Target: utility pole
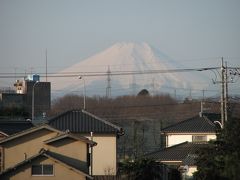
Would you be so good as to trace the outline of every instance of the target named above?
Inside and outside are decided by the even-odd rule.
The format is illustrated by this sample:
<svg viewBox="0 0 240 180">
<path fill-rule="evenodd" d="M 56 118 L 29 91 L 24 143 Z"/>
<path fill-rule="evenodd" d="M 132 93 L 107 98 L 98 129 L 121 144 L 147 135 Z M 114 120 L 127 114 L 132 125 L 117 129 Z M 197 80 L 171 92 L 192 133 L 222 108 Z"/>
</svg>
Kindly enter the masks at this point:
<svg viewBox="0 0 240 180">
<path fill-rule="evenodd" d="M 225 76 L 224 83 L 225 81 L 224 92 L 224 110 L 225 120 L 224 118 L 225 122 L 228 120 L 228 82 L 227 67 L 227 62 L 225 62 Z"/>
<path fill-rule="evenodd" d="M 225 87 L 224 89 L 225 85 L 224 70 L 225 70 L 224 65 L 223 58 L 222 56 L 221 69 L 221 122 L 222 126 L 224 126 L 225 118 L 225 97 L 224 99 L 225 91 Z"/>
<path fill-rule="evenodd" d="M 203 88 L 202 93 L 202 101 L 205 101 L 205 90 Z"/>
</svg>

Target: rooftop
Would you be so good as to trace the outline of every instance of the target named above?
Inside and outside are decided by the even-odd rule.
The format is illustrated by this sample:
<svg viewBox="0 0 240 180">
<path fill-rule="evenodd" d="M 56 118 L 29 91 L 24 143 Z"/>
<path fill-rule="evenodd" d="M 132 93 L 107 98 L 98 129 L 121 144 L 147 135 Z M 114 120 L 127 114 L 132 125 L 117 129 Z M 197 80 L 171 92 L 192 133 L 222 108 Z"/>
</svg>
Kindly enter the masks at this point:
<svg viewBox="0 0 240 180">
<path fill-rule="evenodd" d="M 112 133 L 120 135 L 124 134 L 122 128 L 111 123 L 92 114 L 84 110 L 71 110 L 57 116 L 49 120 L 48 123 L 49 125 L 62 131 L 64 131 L 68 130 L 73 133 L 88 133 L 92 132 L 100 134 L 103 133 L 107 133 L 112 134 Z"/>
<path fill-rule="evenodd" d="M 162 149 L 158 151 L 153 152 L 145 155 L 145 157 L 153 159 L 160 162 L 170 162 L 170 161 L 174 162 L 179 161 L 180 164 L 188 165 L 192 165 L 195 163 L 194 158 L 195 160 L 197 150 L 198 150 L 201 148 L 208 146 L 208 143 L 200 142 L 202 143 L 185 142 L 166 148 Z"/>
<path fill-rule="evenodd" d="M 34 126 L 31 121 L 21 120 L 9 120 L 5 119 L 7 120 L 0 120 L 0 132 L 2 132 L 8 135 L 16 134 L 17 133 L 33 127 Z"/>
<path fill-rule="evenodd" d="M 214 133 L 216 132 L 216 128 L 214 123 L 213 122 L 218 118 L 214 116 L 210 116 L 210 118 L 206 115 L 202 115 L 204 116 L 196 116 L 194 117 L 180 122 L 164 128 L 162 130 L 163 133 Z"/>
</svg>

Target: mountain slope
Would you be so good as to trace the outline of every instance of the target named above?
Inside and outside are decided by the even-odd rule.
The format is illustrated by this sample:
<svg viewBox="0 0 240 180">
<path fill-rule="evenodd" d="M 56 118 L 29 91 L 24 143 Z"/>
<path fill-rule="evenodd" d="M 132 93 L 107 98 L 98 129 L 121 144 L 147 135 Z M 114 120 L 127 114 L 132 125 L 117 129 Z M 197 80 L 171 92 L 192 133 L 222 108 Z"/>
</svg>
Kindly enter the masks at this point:
<svg viewBox="0 0 240 180">
<path fill-rule="evenodd" d="M 146 43 L 117 43 L 109 48 L 72 66 L 61 71 L 60 74 L 66 74 L 70 72 L 74 72 L 80 76 L 84 76 L 82 81 L 76 77 L 58 78 L 51 79 L 53 90 L 60 90 L 64 93 L 78 92 L 79 91 L 83 92 L 83 87 L 85 82 L 86 92 L 88 96 L 97 95 L 105 95 L 108 86 L 109 92 L 113 95 L 135 94 L 144 88 L 148 89 L 150 92 L 155 94 L 163 91 L 162 89 L 167 87 L 174 88 L 195 88 L 197 87 L 192 85 L 192 82 L 202 82 L 202 77 L 184 74 L 182 73 L 156 73 L 152 74 L 144 72 L 151 71 L 175 69 L 183 68 L 183 66 L 149 45 Z M 124 75 L 122 74 L 130 71 L 129 75 Z M 99 73 L 103 73 L 106 75 L 95 75 Z M 137 72 L 140 74 L 133 74 L 133 72 Z M 118 73 L 121 75 L 112 75 Z M 109 76 L 105 74 L 108 72 Z"/>
</svg>

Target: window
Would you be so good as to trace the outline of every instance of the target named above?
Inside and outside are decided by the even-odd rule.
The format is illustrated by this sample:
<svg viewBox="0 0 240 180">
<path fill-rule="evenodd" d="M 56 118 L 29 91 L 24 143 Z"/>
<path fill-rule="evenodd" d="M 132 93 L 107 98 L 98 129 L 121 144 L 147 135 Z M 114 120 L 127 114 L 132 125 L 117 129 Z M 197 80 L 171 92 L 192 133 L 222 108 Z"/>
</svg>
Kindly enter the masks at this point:
<svg viewBox="0 0 240 180">
<path fill-rule="evenodd" d="M 203 142 L 207 141 L 207 136 L 201 135 L 194 135 L 196 136 L 192 136 L 192 141 L 195 142 Z"/>
<path fill-rule="evenodd" d="M 53 174 L 53 165 L 51 164 L 42 164 L 38 165 L 32 165 L 32 175 L 35 176 L 52 176 Z"/>
</svg>

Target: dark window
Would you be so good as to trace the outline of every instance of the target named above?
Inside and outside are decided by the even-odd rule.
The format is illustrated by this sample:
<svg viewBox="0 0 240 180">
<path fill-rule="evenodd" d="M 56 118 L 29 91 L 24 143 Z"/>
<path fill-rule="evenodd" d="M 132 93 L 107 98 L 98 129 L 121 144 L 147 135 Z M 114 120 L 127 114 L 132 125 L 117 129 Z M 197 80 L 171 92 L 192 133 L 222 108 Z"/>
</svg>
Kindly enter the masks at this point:
<svg viewBox="0 0 240 180">
<path fill-rule="evenodd" d="M 207 136 L 201 135 L 194 135 L 192 141 L 195 142 L 203 142 L 207 141 Z"/>
<path fill-rule="evenodd" d="M 41 164 L 39 165 L 32 165 L 32 175 L 37 175 L 35 176 L 39 175 L 41 176 L 44 175 L 53 175 L 53 165 L 49 164 Z"/>
<path fill-rule="evenodd" d="M 33 165 L 32 168 L 32 175 L 42 175 L 42 165 Z"/>
<path fill-rule="evenodd" d="M 43 165 L 43 174 L 46 175 L 53 175 L 53 165 Z"/>
</svg>

